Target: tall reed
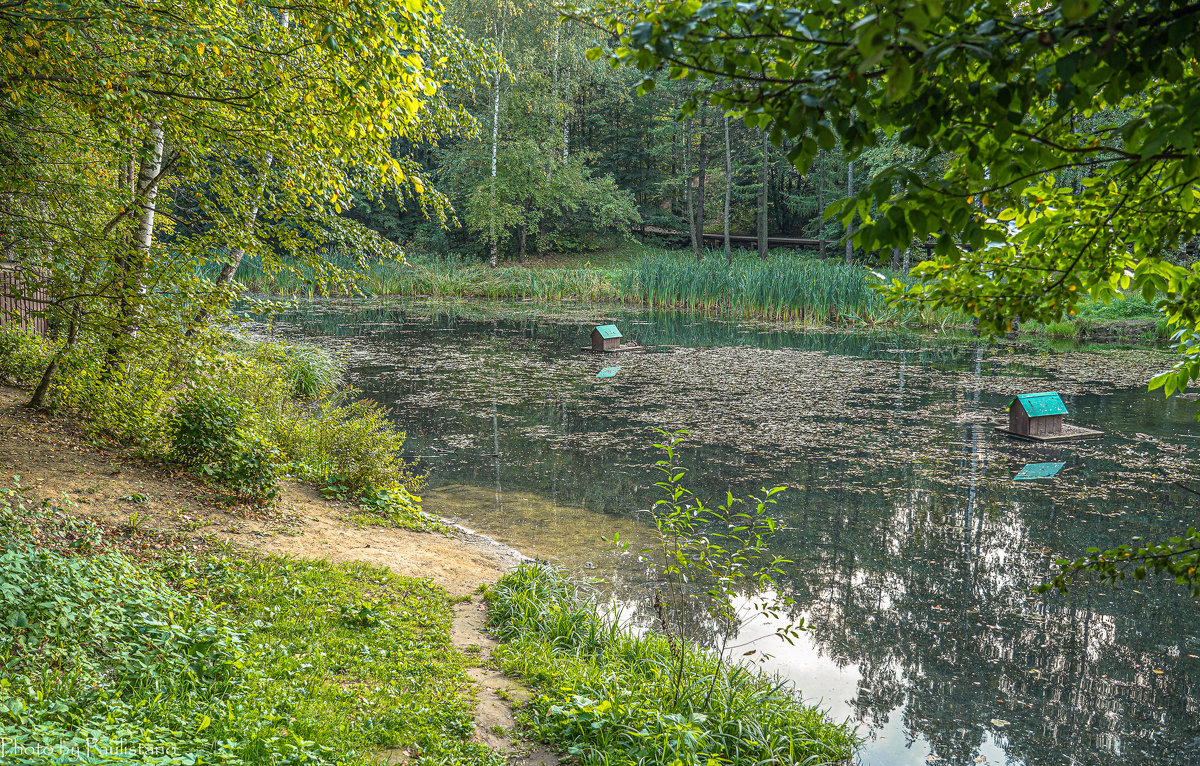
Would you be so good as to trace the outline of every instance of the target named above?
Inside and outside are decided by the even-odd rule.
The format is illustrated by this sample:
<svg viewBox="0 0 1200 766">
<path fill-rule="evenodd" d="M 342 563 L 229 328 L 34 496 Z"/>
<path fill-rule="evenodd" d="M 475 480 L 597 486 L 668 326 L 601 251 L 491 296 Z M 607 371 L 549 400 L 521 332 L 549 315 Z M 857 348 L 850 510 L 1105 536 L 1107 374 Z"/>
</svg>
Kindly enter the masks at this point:
<svg viewBox="0 0 1200 766">
<path fill-rule="evenodd" d="M 833 260 L 819 260 L 801 252 L 777 251 L 761 260 L 749 253 L 740 253 L 731 266 L 715 251 L 701 261 L 676 251 L 641 248 L 639 257 L 598 268 L 590 265 L 568 267 L 504 266 L 494 268 L 449 257 L 415 257 L 407 263 L 377 263 L 358 276 L 359 290 L 373 296 L 471 297 L 539 302 L 578 301 L 607 302 L 712 314 L 820 324 L 843 322 L 876 324 L 893 321 L 899 318 L 872 286 L 874 279 L 866 268 Z M 284 294 L 312 294 L 312 284 L 293 272 L 265 273 L 259 260 L 246 258 L 234 277 L 252 292 Z M 209 265 L 197 271 L 211 278 L 217 271 Z M 347 269 L 353 261 L 343 257 Z"/>
</svg>

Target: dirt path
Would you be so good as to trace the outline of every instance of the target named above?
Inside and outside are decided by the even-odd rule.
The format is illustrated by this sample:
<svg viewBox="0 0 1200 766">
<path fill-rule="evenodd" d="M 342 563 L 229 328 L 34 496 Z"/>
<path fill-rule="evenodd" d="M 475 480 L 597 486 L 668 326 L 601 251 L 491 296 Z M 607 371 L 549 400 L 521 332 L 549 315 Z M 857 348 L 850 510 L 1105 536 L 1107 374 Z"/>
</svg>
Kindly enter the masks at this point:
<svg viewBox="0 0 1200 766">
<path fill-rule="evenodd" d="M 403 576 L 430 578 L 453 596 L 472 598 L 456 605 L 451 635 L 453 644 L 466 654 L 471 665 L 468 672 L 477 685 L 476 738 L 506 754 L 514 766 L 553 766 L 559 760 L 539 745 L 519 741 L 512 709 L 527 699 L 529 693 L 519 683 L 490 668 L 490 654 L 496 643 L 485 630 L 486 614 L 477 590 L 481 584 L 495 582 L 504 571 L 522 559 L 519 553 L 486 537 L 462 533 L 451 536 L 388 528 L 358 527 L 340 520 L 348 505 L 326 499 L 310 487 L 286 482 L 276 510 L 268 513 L 227 507 L 217 502 L 203 485 L 170 466 L 143 461 L 123 452 L 94 445 L 65 422 L 20 408 L 23 395 L 13 388 L 0 388 L 0 481 L 9 486 L 15 476 L 34 498 L 58 501 L 67 511 L 112 522 L 141 524 L 147 528 L 212 542 L 224 542 L 273 554 L 339 562 L 362 561 L 386 567 Z"/>
</svg>

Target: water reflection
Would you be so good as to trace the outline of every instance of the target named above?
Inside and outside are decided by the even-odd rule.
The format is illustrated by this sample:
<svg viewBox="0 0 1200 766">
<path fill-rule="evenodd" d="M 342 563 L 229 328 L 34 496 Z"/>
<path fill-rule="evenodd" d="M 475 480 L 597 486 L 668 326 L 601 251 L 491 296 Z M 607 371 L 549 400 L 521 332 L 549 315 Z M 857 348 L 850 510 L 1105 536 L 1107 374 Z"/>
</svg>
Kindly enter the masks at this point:
<svg viewBox="0 0 1200 766">
<path fill-rule="evenodd" d="M 640 343 L 661 347 L 628 365 L 611 381 L 596 381 L 600 362 L 577 351 L 586 341 L 587 323 L 534 316 L 478 318 L 386 307 L 350 311 L 313 311 L 281 318 L 276 330 L 319 337 L 349 353 L 356 385 L 394 410 L 410 434 L 409 449 L 432 468 L 429 504 L 526 551 L 602 574 L 646 616 L 644 565 L 604 556 L 602 536 L 649 534 L 637 516 L 655 497 L 648 425 L 675 416 L 703 424 L 686 453 L 699 492 L 752 491 L 763 482 L 792 486 L 778 505 L 784 528 L 773 544 L 795 562 L 780 581 L 813 629 L 797 647 L 774 646 L 770 667 L 795 679 L 805 695 L 862 726 L 865 764 L 1193 764 L 1200 764 L 1200 608 L 1169 584 L 1083 585 L 1067 596 L 1030 594 L 1057 557 L 1135 537 L 1159 538 L 1198 520 L 1193 463 L 1200 433 L 1192 419 L 1194 404 L 1095 383 L 1080 387 L 1051 371 L 1066 361 L 1018 348 L 994 349 L 966 338 L 792 332 L 673 316 L 614 316 Z M 994 433 L 992 424 L 1013 386 L 1074 390 L 1067 402 L 1078 418 L 1110 432 L 1101 442 L 1048 445 L 1018 444 Z M 1028 462 L 1065 462 L 1054 480 L 1014 483 L 1010 478 Z M 749 626 L 744 634 L 769 633 L 774 625 Z"/>
</svg>

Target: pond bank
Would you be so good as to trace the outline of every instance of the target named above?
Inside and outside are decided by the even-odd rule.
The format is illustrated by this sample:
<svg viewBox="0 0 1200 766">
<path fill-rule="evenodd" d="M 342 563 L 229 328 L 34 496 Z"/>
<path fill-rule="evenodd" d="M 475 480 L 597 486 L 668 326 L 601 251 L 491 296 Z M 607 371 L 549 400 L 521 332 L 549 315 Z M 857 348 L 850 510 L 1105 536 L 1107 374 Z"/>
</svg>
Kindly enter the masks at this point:
<svg viewBox="0 0 1200 766">
<path fill-rule="evenodd" d="M 363 564 L 384 568 L 403 578 L 422 578 L 444 594 L 437 609 L 447 618 L 447 642 L 464 656 L 465 671 L 475 684 L 459 690 L 467 705 L 475 710 L 475 740 L 509 756 L 511 764 L 556 764 L 559 760 L 543 748 L 517 739 L 513 707 L 528 696 L 516 682 L 487 667 L 495 641 L 486 633 L 479 591 L 524 558 L 515 550 L 482 536 L 461 531 L 448 535 L 393 528 L 357 526 L 343 519 L 354 510 L 346 503 L 328 500 L 311 488 L 295 482 L 285 482 L 276 508 L 271 511 L 224 505 L 216 501 L 210 488 L 171 466 L 143 461 L 122 450 L 91 445 L 70 421 L 33 413 L 20 406 L 24 392 L 0 387 L 0 469 L 10 478 L 17 476 L 27 498 L 35 504 L 46 501 L 71 514 L 96 520 L 106 528 L 148 535 L 147 547 L 160 548 L 178 540 L 199 554 L 269 556 L 263 562 L 322 561 L 344 566 Z M 409 759 L 397 749 L 395 756 L 397 762 Z M 498 737 L 500 729 L 514 734 Z"/>
<path fill-rule="evenodd" d="M 114 556 L 134 582 L 191 597 L 183 630 L 214 625 L 222 643 L 242 665 L 233 682 L 253 691 L 260 682 L 273 688 L 247 692 L 274 707 L 280 694 L 301 747 L 316 754 L 373 743 L 372 752 L 350 752 L 344 763 L 405 763 L 423 755 L 475 766 L 493 766 L 499 753 L 510 766 L 557 766 L 560 758 L 529 736 L 567 746 L 571 743 L 536 724 L 569 678 L 587 674 L 596 661 L 567 652 L 554 658 L 555 674 L 521 671 L 511 660 L 530 647 L 495 639 L 482 593 L 525 558 L 514 549 L 459 527 L 449 534 L 357 525 L 352 504 L 328 500 L 303 483 L 284 482 L 274 509 L 220 504 L 210 487 L 170 465 L 142 460 L 127 451 L 90 442 L 72 421 L 26 410 L 18 389 L 0 388 L 0 470 L 20 478 L 0 496 L 0 553 L 24 549 L 50 560 L 91 562 L 91 557 L 41 541 L 94 535 L 88 554 Z M 802 750 L 813 736 L 823 742 L 819 751 L 844 764 L 854 744 L 852 732 L 783 691 L 763 710 L 803 728 Z M 142 745 L 204 751 L 229 740 L 251 749 L 255 736 L 240 721 L 214 715 L 207 727 L 225 739 L 181 741 L 162 734 L 178 722 L 153 717 L 133 723 L 147 729 Z M 625 703 L 653 710 L 669 704 L 658 687 L 644 683 L 625 693 Z M 676 734 L 668 714 L 662 742 L 706 732 L 701 715 Z M 221 706 L 224 686 L 212 692 L 203 678 L 189 690 L 203 704 Z M 139 687 L 126 688 L 121 672 L 112 672 L 108 694 L 138 702 Z M 56 640 L 73 651 L 85 652 L 89 639 L 64 630 Z M 747 686 L 746 673 L 731 673 L 731 696 L 741 689 L 757 700 L 763 689 Z M 403 654 L 404 641 L 422 646 L 416 655 L 365 664 L 357 658 Z M 40 727 L 23 746 L 40 747 L 56 740 L 54 728 Z M 396 691 L 409 677 L 421 679 L 421 700 Z M 652 672 L 664 647 L 655 644 L 638 661 Z M 419 734 L 405 740 L 406 725 L 370 723 L 412 719 L 420 722 Z M 573 608 L 598 626 L 603 618 L 582 601 Z M 95 710 L 64 696 L 70 717 Z M 152 664 L 170 663 L 177 653 L 168 642 Z M 308 690 L 303 710 L 291 707 L 297 684 Z M 123 605 L 130 596 L 95 590 L 102 600 Z M 121 743 L 121 733 L 95 722 L 105 738 Z M 363 689 L 350 712 L 343 689 Z M 177 621 L 151 609 L 144 618 Z M 755 724 L 755 712 L 742 712 L 743 725 Z M 30 612 L 35 628 L 51 617 Z M 474 727 L 462 728 L 462 715 L 473 716 Z M 541 650 L 547 659 L 559 651 L 548 645 Z M 535 697 L 520 679 L 533 683 L 540 693 Z M 31 523 L 40 532 L 28 536 L 22 531 Z M 0 720 L 0 739 L 10 733 Z"/>
</svg>

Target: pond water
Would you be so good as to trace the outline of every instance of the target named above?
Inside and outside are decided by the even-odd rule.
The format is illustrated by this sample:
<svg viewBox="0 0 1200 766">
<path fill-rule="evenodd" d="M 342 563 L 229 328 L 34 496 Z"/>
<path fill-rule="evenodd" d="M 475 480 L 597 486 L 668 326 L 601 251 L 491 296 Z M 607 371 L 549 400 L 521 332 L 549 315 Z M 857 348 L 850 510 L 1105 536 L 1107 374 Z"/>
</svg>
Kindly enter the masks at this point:
<svg viewBox="0 0 1200 766">
<path fill-rule="evenodd" d="M 994 764 L 1098 766 L 1109 764 L 1200 765 L 1200 607 L 1174 585 L 1150 582 L 1080 585 L 1067 594 L 1032 595 L 1056 558 L 1141 537 L 1162 539 L 1200 521 L 1198 402 L 1146 393 L 1143 382 L 1167 362 L 1160 352 L 1131 349 L 1049 351 L 926 334 L 806 332 L 669 315 L 590 313 L 584 307 L 546 317 L 520 305 L 456 311 L 420 303 L 314 306 L 275 318 L 272 333 L 317 341 L 347 356 L 352 380 L 367 396 L 389 406 L 408 433 L 407 452 L 430 470 L 426 507 L 524 551 L 603 578 L 618 598 L 645 611 L 646 575 L 634 559 L 604 553 L 606 536 L 648 538 L 644 510 L 657 498 L 653 426 L 690 429 L 680 460 L 690 469 L 688 485 L 701 496 L 747 495 L 765 486 L 788 485 L 774 512 L 783 525 L 771 548 L 794 561 L 778 581 L 812 628 L 794 646 L 770 645 L 768 668 L 791 677 L 806 698 L 856 726 L 865 740 L 858 762 L 871 766 Z M 1013 393 L 1061 390 L 1074 422 L 1107 431 L 1101 440 L 1045 445 L 1015 441 L 994 431 Z M 651 351 L 610 355 L 583 353 L 592 323 L 610 319 Z M 1054 479 L 1013 481 L 1021 466 L 1041 462 L 1066 463 Z M 596 377 L 604 367 L 620 367 L 611 378 Z"/>
</svg>

